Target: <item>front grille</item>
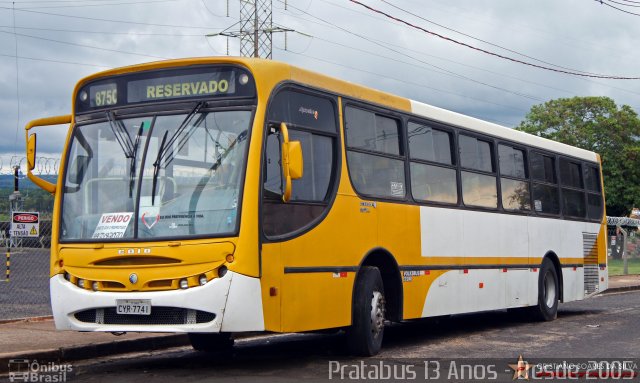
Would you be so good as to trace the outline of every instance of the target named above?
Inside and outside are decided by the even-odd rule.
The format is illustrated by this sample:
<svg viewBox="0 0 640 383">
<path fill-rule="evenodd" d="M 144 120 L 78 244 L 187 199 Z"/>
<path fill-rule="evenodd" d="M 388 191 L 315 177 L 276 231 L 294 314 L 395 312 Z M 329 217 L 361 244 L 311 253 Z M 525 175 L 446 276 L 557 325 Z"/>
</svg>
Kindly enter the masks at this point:
<svg viewBox="0 0 640 383">
<path fill-rule="evenodd" d="M 597 247 L 598 243 L 597 234 L 591 233 L 583 233 L 583 253 L 584 275 L 584 290 L 587 295 L 597 292 L 599 288 L 599 271 Z"/>
<path fill-rule="evenodd" d="M 156 306 L 158 307 L 152 307 L 150 315 L 129 315 L 117 314 L 115 307 L 85 310 L 78 312 L 74 315 L 76 319 L 82 322 L 89 323 L 119 325 L 169 325 L 192 324 L 206 323 L 214 320 L 216 316 L 215 314 L 198 310 L 170 307 Z"/>
</svg>

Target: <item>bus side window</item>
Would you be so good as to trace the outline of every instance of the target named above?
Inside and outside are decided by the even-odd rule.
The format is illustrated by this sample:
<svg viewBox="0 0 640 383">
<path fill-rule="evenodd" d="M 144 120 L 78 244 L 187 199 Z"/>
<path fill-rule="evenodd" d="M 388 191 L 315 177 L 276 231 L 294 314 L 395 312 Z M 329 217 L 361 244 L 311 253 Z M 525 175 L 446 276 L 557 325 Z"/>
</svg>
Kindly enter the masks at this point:
<svg viewBox="0 0 640 383">
<path fill-rule="evenodd" d="M 446 131 L 433 128 L 427 124 L 410 122 L 407 125 L 408 130 L 409 152 L 411 161 L 410 166 L 412 195 L 415 200 L 422 201 L 454 204 L 458 202 L 457 180 L 454 159 L 452 152 L 452 134 Z"/>
<path fill-rule="evenodd" d="M 535 211 L 539 213 L 559 215 L 560 211 L 560 205 L 558 193 L 557 180 L 555 168 L 555 157 L 545 155 L 535 152 L 530 152 L 530 161 L 531 177 L 533 182 L 532 186 L 533 206 Z"/>
<path fill-rule="evenodd" d="M 465 135 L 459 134 L 459 142 L 460 160 L 462 169 L 461 174 L 463 203 L 468 206 L 474 206 L 490 208 L 498 208 L 497 189 L 495 171 L 495 167 L 492 160 L 493 148 L 493 143 Z"/>
<path fill-rule="evenodd" d="M 561 189 L 563 210 L 564 215 L 572 217 L 584 218 L 586 215 L 586 207 L 585 194 L 582 189 L 583 185 L 581 166 L 582 165 L 578 162 L 571 161 L 565 158 L 560 158 L 560 179 L 562 187 Z"/>
<path fill-rule="evenodd" d="M 587 218 L 595 220 L 601 220 L 603 204 L 600 181 L 599 171 L 597 167 L 584 164 L 583 168 L 585 183 L 585 187 L 587 194 Z"/>
<path fill-rule="evenodd" d="M 498 147 L 501 189 L 503 208 L 507 210 L 522 211 L 527 211 L 531 210 L 530 194 L 528 176 L 526 169 L 526 156 L 524 150 L 501 144 Z"/>
<path fill-rule="evenodd" d="M 350 106 L 345 108 L 345 128 L 348 166 L 351 180 L 356 191 L 366 196 L 399 199 L 404 199 L 406 195 L 404 161 L 400 137 L 400 123 L 397 119 L 385 116 L 366 110 Z"/>
</svg>

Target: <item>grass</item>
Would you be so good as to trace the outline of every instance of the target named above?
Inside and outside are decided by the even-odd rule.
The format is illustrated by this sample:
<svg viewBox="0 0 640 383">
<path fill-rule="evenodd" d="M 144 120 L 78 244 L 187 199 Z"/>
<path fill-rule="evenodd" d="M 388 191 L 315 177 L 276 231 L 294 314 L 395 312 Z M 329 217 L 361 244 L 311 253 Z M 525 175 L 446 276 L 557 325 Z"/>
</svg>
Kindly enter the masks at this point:
<svg viewBox="0 0 640 383">
<path fill-rule="evenodd" d="M 623 275 L 623 259 L 610 259 L 608 262 L 608 271 L 610 276 L 615 275 Z M 640 258 L 630 258 L 628 261 L 628 270 L 629 274 L 640 274 Z"/>
</svg>

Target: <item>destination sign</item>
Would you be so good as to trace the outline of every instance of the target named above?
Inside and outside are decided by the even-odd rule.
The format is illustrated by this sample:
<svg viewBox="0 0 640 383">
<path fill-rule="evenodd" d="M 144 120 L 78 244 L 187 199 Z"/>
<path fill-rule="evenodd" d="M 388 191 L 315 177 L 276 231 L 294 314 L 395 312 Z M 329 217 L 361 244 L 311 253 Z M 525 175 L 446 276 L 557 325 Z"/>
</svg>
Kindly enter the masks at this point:
<svg viewBox="0 0 640 383">
<path fill-rule="evenodd" d="M 235 81 L 233 72 L 230 71 L 226 72 L 218 72 L 166 77 L 147 79 L 128 82 L 127 99 L 129 103 L 199 96 L 232 95 L 235 93 Z"/>
<path fill-rule="evenodd" d="M 254 80 L 248 71 L 244 68 L 228 65 L 207 66 L 167 69 L 126 74 L 97 79 L 84 86 L 78 91 L 75 108 L 78 113 L 94 110 L 110 109 L 128 105 L 176 100 L 201 99 L 227 97 L 256 97 L 256 92 Z"/>
</svg>

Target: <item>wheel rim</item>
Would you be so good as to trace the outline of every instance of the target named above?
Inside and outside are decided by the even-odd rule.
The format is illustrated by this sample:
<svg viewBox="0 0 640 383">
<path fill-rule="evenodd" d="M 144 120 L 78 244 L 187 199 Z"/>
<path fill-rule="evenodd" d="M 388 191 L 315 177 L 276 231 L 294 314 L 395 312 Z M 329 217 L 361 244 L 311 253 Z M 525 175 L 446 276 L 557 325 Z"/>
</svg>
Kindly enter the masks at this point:
<svg viewBox="0 0 640 383">
<path fill-rule="evenodd" d="M 551 275 L 551 271 L 545 274 L 543 286 L 544 284 L 544 293 L 545 303 L 547 307 L 551 308 L 554 306 L 556 298 L 556 285 L 555 278 Z"/>
<path fill-rule="evenodd" d="M 374 338 L 377 338 L 382 331 L 383 331 L 384 325 L 385 303 L 383 293 L 374 290 L 371 305 L 371 330 Z"/>
</svg>

